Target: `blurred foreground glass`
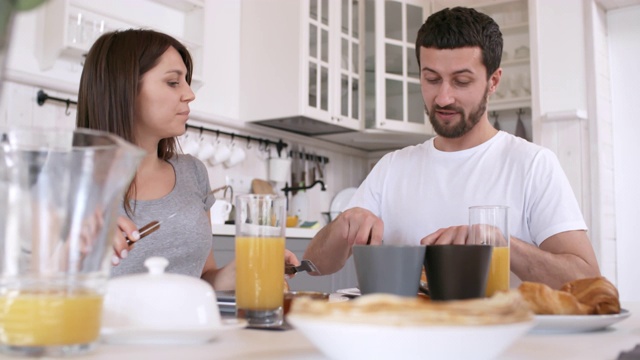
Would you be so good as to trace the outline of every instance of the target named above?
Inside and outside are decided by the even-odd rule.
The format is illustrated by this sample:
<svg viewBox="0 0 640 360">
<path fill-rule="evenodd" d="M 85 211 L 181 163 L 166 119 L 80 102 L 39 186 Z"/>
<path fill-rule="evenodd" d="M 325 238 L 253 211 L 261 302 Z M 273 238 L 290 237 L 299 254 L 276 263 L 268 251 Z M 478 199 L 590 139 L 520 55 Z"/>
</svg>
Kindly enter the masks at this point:
<svg viewBox="0 0 640 360">
<path fill-rule="evenodd" d="M 510 239 L 508 223 L 508 206 L 473 206 L 469 208 L 469 243 L 474 244 L 485 244 L 493 246 L 493 250 L 486 289 L 486 296 L 491 296 L 498 291 L 509 291 L 510 261 Z"/>
<path fill-rule="evenodd" d="M 13 355 L 42 356 L 56 356 L 79 353 L 91 349 L 99 336 L 103 294 L 109 270 L 118 206 L 144 152 L 116 136 L 94 130 L 0 129 L 0 233 L 0 352 Z"/>
<path fill-rule="evenodd" d="M 247 319 L 250 326 L 264 327 L 279 326 L 283 323 L 284 263 L 286 216 L 286 201 L 284 196 L 247 194 L 238 196 L 236 200 L 236 237 L 235 241 L 236 273 L 236 304 L 238 317 Z"/>
</svg>

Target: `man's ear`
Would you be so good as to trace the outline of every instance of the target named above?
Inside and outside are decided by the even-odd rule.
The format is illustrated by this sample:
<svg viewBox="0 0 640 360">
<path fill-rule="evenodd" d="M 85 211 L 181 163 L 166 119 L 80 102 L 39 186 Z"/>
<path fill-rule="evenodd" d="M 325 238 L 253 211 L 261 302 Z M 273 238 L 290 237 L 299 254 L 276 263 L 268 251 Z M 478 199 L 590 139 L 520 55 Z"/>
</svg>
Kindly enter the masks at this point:
<svg viewBox="0 0 640 360">
<path fill-rule="evenodd" d="M 491 94 L 495 93 L 496 90 L 500 82 L 502 74 L 502 68 L 498 68 L 491 76 L 489 79 L 489 93 Z"/>
</svg>

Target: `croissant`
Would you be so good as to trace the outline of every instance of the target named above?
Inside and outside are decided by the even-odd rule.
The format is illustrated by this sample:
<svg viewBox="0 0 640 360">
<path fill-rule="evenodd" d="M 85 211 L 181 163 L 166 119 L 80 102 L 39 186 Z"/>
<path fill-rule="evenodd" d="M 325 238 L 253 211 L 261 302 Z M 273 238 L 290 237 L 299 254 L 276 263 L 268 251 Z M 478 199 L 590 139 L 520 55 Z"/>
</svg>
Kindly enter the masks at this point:
<svg viewBox="0 0 640 360">
<path fill-rule="evenodd" d="M 604 277 L 596 277 L 594 278 L 586 278 L 573 281 L 567 283 L 562 286 L 561 290 L 571 293 L 579 302 L 587 305 L 593 308 L 593 314 L 616 314 L 620 313 L 620 308 L 619 295 L 615 286 Z"/>
<path fill-rule="evenodd" d="M 544 284 L 531 282 L 523 282 L 518 289 L 520 293 L 535 314 L 575 315 L 583 315 L 592 313 L 593 307 L 579 302 L 575 296 L 568 292 L 555 290 Z"/>
</svg>

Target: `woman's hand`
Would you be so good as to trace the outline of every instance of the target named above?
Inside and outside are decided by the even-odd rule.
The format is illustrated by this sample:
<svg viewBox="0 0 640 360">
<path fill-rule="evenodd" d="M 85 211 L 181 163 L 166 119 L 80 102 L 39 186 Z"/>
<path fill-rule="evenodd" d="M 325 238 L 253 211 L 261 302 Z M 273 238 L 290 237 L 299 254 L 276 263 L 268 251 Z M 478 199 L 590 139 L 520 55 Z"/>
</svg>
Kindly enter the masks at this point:
<svg viewBox="0 0 640 360">
<path fill-rule="evenodd" d="M 112 265 L 117 266 L 121 260 L 126 258 L 133 245 L 140 237 L 137 227 L 131 220 L 123 216 L 119 216 L 117 220 L 118 230 L 113 241 L 114 252 L 115 252 L 112 258 Z M 131 245 L 127 245 L 127 238 L 133 241 Z"/>
<path fill-rule="evenodd" d="M 234 290 L 236 283 L 236 265 L 235 260 L 233 260 L 227 264 L 223 267 L 215 270 L 214 272 L 215 274 L 212 281 L 210 281 L 212 285 L 215 290 Z"/>
</svg>

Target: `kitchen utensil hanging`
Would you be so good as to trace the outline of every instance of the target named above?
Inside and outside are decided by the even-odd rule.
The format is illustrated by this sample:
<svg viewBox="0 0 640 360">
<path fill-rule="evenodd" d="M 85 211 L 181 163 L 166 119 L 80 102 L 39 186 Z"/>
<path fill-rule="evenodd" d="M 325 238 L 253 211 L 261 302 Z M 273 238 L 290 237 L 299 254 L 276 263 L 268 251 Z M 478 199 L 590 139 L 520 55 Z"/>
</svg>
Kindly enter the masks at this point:
<svg viewBox="0 0 640 360">
<path fill-rule="evenodd" d="M 528 140 L 525 127 L 523 122 L 522 119 L 522 115 L 524 114 L 524 110 L 522 109 L 518 109 L 517 114 L 517 122 L 516 126 L 515 135 L 522 138 L 526 140 Z"/>
<path fill-rule="evenodd" d="M 494 118 L 494 122 L 493 125 L 496 130 L 501 130 L 501 129 L 500 125 L 498 121 L 499 115 L 496 111 L 494 111 L 490 113 L 490 116 Z"/>
</svg>

